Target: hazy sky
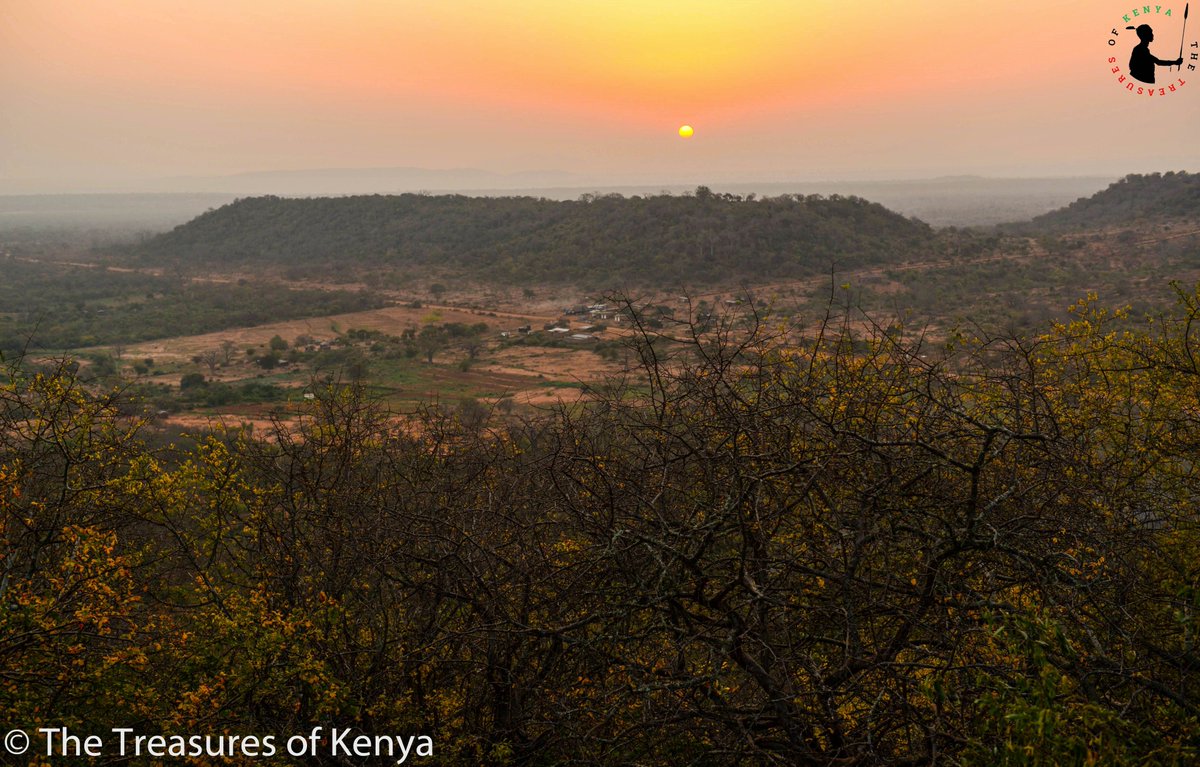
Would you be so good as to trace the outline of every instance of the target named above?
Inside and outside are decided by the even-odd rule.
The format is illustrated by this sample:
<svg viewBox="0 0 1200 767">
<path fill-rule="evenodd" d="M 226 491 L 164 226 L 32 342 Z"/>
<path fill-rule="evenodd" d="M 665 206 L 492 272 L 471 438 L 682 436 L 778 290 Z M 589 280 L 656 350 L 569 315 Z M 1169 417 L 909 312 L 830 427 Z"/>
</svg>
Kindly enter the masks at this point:
<svg viewBox="0 0 1200 767">
<path fill-rule="evenodd" d="M 1135 40 L 1121 19 L 1133 3 L 1090 0 L 1010 0 L 980 4 L 957 0 L 378 0 L 0 0 L 0 182 L 43 178 L 64 191 L 131 179 L 292 169 L 377 166 L 471 167 L 500 172 L 553 169 L 623 181 L 880 179 L 968 173 L 1005 176 L 1110 175 L 1168 169 L 1200 170 L 1200 72 L 1182 74 L 1189 83 L 1176 93 L 1150 99 L 1125 92 L 1110 71 L 1109 54 L 1126 62 Z M 1173 59 L 1179 48 L 1184 3 L 1147 18 L 1157 33 L 1152 53 Z M 675 134 L 683 122 L 695 126 L 695 137 L 685 142 Z M 1123 35 L 1112 49 L 1106 40 L 1117 25 Z M 1200 18 L 1194 18 L 1186 36 L 1200 32 Z M 1158 68 L 1159 82 L 1180 76 Z"/>
</svg>

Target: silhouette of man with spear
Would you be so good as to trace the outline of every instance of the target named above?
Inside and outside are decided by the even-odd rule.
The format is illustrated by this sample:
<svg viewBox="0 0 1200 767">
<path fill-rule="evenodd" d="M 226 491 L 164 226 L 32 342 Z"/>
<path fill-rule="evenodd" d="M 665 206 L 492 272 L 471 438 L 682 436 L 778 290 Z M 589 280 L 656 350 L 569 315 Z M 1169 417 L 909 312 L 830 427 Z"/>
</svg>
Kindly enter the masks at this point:
<svg viewBox="0 0 1200 767">
<path fill-rule="evenodd" d="M 1150 84 L 1155 84 L 1155 66 L 1182 66 L 1182 38 L 1179 58 L 1175 60 L 1163 60 L 1156 57 L 1149 51 L 1149 43 L 1154 40 L 1154 34 L 1152 28 L 1147 24 L 1143 24 L 1135 28 L 1131 26 L 1126 29 L 1135 30 L 1140 42 L 1133 48 L 1129 64 L 1130 75 L 1139 81 Z M 1184 34 L 1186 34 L 1186 26 L 1188 10 L 1185 6 L 1184 19 Z"/>
</svg>

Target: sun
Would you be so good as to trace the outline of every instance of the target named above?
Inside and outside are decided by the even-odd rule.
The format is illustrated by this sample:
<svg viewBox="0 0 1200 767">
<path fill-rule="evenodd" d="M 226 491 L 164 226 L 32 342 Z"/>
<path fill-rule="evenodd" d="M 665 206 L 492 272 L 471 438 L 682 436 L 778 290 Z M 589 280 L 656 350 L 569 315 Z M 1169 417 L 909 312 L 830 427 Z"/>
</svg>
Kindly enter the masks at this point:
<svg viewBox="0 0 1200 767">
<path fill-rule="evenodd" d="M 694 133 L 694 129 L 689 125 L 684 124 L 678 129 L 678 133 L 681 138 L 687 139 L 692 137 Z"/>
</svg>

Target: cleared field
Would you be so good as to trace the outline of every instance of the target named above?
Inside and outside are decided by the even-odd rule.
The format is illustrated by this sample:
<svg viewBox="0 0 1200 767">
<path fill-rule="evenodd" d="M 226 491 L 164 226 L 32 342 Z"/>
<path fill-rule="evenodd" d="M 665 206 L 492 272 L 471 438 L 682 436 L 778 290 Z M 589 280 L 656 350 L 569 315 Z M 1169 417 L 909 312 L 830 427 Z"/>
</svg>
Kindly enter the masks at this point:
<svg viewBox="0 0 1200 767">
<path fill-rule="evenodd" d="M 125 366 L 152 358 L 155 368 L 139 380 L 153 384 L 166 384 L 176 392 L 184 376 L 199 374 L 211 382 L 238 386 L 251 382 L 276 387 L 283 392 L 274 402 L 184 406 L 183 412 L 158 412 L 158 422 L 188 430 L 213 427 L 233 428 L 249 426 L 259 433 L 270 428 L 273 420 L 289 421 L 304 409 L 303 389 L 329 375 L 346 377 L 344 366 L 321 363 L 321 356 L 306 354 L 304 358 L 265 371 L 256 361 L 268 351 L 271 339 L 277 336 L 292 344 L 302 336 L 332 344 L 333 352 L 364 362 L 357 374 L 373 396 L 398 413 L 409 412 L 428 402 L 456 408 L 466 400 L 486 405 L 508 399 L 515 406 L 535 408 L 578 399 L 590 385 L 622 370 L 619 362 L 594 354 L 588 345 L 549 348 L 536 343 L 512 345 L 520 336 L 515 330 L 523 324 L 539 328 L 558 314 L 522 312 L 519 306 L 498 306 L 484 310 L 442 305 L 414 306 L 406 303 L 389 308 L 278 322 L 199 335 L 170 338 L 128 346 L 121 350 Z M 384 355 L 372 348 L 374 339 L 354 340 L 365 332 L 394 337 L 445 323 L 489 326 L 471 360 L 464 346 L 451 343 L 437 350 L 432 364 L 421 354 L 413 356 L 392 352 Z M 197 362 L 198 357 L 224 346 L 232 346 L 225 362 L 213 367 Z M 539 309 L 550 309 L 545 299 Z"/>
<path fill-rule="evenodd" d="M 425 306 L 418 308 L 395 306 L 382 309 L 286 321 L 199 335 L 156 340 L 128 347 L 126 352 L 132 355 L 148 355 L 166 358 L 188 358 L 205 350 L 219 346 L 223 341 L 230 341 L 241 347 L 264 345 L 277 334 L 289 342 L 302 335 L 328 339 L 353 329 L 377 330 L 390 335 L 398 335 L 410 328 L 416 328 L 432 322 L 486 323 L 498 331 L 502 328 L 543 321 L 543 316 L 506 313 L 504 317 L 490 315 L 487 311 L 462 309 L 443 306 Z"/>
</svg>

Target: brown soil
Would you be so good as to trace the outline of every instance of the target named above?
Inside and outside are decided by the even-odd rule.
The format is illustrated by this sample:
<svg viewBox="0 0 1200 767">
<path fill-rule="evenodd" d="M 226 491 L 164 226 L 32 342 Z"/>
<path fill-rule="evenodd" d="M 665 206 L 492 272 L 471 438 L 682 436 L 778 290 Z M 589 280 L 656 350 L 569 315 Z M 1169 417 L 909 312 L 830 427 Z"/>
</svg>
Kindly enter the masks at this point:
<svg viewBox="0 0 1200 767">
<path fill-rule="evenodd" d="M 329 340 L 350 329 L 378 330 L 391 335 L 399 335 L 409 328 L 418 328 L 429 322 L 458 322 L 470 324 L 484 322 L 497 331 L 511 325 L 513 331 L 519 325 L 546 321 L 537 316 L 516 313 L 492 314 L 483 310 L 473 310 L 444 306 L 424 306 L 420 308 L 394 307 L 321 317 L 299 319 L 199 335 L 157 340 L 127 347 L 126 354 L 133 356 L 152 356 L 156 359 L 189 359 L 200 352 L 216 348 L 228 339 L 237 345 L 236 353 L 243 354 L 244 347 L 265 345 L 277 334 L 290 343 L 299 335 L 309 335 L 315 338 Z"/>
</svg>

